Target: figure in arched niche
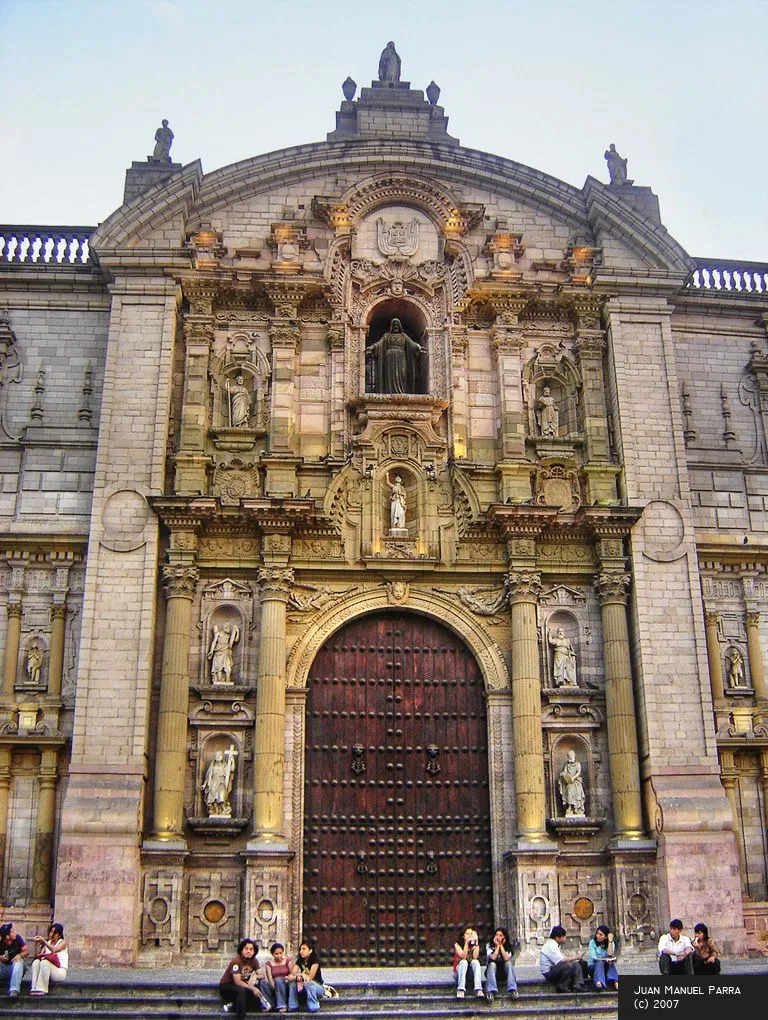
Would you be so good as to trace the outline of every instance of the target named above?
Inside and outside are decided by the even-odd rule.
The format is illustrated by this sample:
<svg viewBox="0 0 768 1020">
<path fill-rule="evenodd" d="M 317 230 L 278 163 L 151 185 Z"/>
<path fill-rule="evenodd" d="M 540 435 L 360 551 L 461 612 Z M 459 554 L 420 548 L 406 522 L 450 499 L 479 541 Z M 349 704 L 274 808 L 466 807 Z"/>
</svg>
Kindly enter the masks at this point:
<svg viewBox="0 0 768 1020">
<path fill-rule="evenodd" d="M 402 394 L 415 393 L 419 364 L 424 352 L 422 347 L 405 332 L 399 318 L 393 318 L 386 333 L 366 350 L 366 356 L 374 356 L 376 363 L 376 382 L 375 391 L 382 394 Z"/>
<path fill-rule="evenodd" d="M 568 750 L 567 759 L 558 777 L 558 788 L 565 811 L 566 817 L 585 817 L 585 793 L 582 778 L 582 769 L 580 764 L 576 759 L 575 750 Z"/>
<path fill-rule="evenodd" d="M 555 400 L 548 385 L 545 385 L 536 404 L 536 416 L 541 436 L 547 438 L 556 438 L 559 434 L 559 411 Z"/>
<path fill-rule="evenodd" d="M 558 627 L 554 633 L 550 632 L 548 637 L 549 643 L 553 650 L 553 681 L 556 686 L 578 686 L 576 653 L 570 640 L 565 633 L 563 627 Z"/>
<path fill-rule="evenodd" d="M 744 660 L 742 653 L 738 648 L 732 648 L 730 655 L 730 661 L 728 669 L 728 686 L 732 688 L 743 688 L 747 686 L 745 677 Z"/>
<path fill-rule="evenodd" d="M 406 491 L 400 475 L 396 475 L 393 484 L 388 473 L 387 480 L 391 493 L 390 498 L 390 526 L 392 532 L 398 532 L 404 530 L 406 526 Z"/>
<path fill-rule="evenodd" d="M 238 374 L 233 381 L 228 378 L 225 383 L 227 410 L 228 419 L 225 424 L 232 428 L 246 428 L 250 425 L 251 407 L 251 395 L 245 384 L 243 374 Z"/>
</svg>

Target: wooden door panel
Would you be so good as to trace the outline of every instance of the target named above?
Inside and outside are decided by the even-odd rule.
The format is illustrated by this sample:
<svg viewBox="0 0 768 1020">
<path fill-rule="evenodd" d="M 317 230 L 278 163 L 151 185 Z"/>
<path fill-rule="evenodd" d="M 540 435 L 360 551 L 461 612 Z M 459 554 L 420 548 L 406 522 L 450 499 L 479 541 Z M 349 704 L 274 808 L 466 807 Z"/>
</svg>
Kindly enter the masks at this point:
<svg viewBox="0 0 768 1020">
<path fill-rule="evenodd" d="M 483 928 L 492 924 L 486 728 L 482 679 L 473 657 L 451 632 L 431 620 L 403 613 L 380 613 L 345 626 L 319 653 L 310 672 L 307 741 L 305 829 L 305 932 L 317 937 L 327 963 L 398 965 L 445 962 L 458 927 L 470 921 Z"/>
</svg>

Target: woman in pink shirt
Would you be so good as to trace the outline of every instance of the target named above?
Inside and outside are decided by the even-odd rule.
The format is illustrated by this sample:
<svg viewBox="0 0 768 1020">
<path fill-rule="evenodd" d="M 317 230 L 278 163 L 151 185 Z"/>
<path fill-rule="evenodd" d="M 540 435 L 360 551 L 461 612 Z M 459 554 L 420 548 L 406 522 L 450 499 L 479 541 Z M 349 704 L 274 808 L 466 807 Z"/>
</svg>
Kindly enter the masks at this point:
<svg viewBox="0 0 768 1020">
<path fill-rule="evenodd" d="M 288 1011 L 296 1011 L 298 1007 L 297 982 L 299 970 L 291 958 L 285 956 L 285 950 L 283 944 L 275 942 L 270 948 L 271 959 L 266 962 L 265 967 L 266 977 L 273 1003 L 276 1007 L 277 1012 L 286 1012 L 286 999 Z"/>
</svg>

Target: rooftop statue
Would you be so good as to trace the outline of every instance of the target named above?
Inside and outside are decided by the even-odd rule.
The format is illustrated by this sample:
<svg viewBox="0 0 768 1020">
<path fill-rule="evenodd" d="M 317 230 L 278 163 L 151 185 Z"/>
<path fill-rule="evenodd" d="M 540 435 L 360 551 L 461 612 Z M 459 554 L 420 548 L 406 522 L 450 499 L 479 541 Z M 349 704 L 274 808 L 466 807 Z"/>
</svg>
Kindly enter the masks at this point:
<svg viewBox="0 0 768 1020">
<path fill-rule="evenodd" d="M 610 180 L 611 185 L 619 185 L 629 183 L 627 180 L 627 159 L 620 156 L 617 152 L 614 143 L 611 143 L 608 150 L 605 151 L 604 156 L 607 162 Z"/>
<path fill-rule="evenodd" d="M 401 66 L 401 60 L 396 51 L 394 42 L 390 41 L 382 52 L 379 60 L 378 77 L 380 82 L 390 84 L 396 84 L 400 82 Z"/>
<path fill-rule="evenodd" d="M 155 145 L 151 159 L 158 162 L 170 162 L 170 150 L 174 135 L 171 129 L 169 128 L 167 119 L 163 119 L 161 127 L 156 130 L 155 137 Z"/>
</svg>

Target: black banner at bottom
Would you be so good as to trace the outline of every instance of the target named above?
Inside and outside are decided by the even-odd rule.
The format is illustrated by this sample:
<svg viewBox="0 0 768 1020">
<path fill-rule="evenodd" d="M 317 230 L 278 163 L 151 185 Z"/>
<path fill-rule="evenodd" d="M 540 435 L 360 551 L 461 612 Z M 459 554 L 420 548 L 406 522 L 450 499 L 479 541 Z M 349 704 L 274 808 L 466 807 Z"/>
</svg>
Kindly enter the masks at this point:
<svg viewBox="0 0 768 1020">
<path fill-rule="evenodd" d="M 765 1015 L 768 992 L 768 969 L 765 974 L 724 974 L 709 976 L 644 976 L 626 975 L 621 978 L 618 999 L 618 1020 L 643 1017 L 655 1020 L 666 1017 L 670 1020 L 721 1020 L 729 1009 L 735 1008 L 744 1020 Z"/>
</svg>

